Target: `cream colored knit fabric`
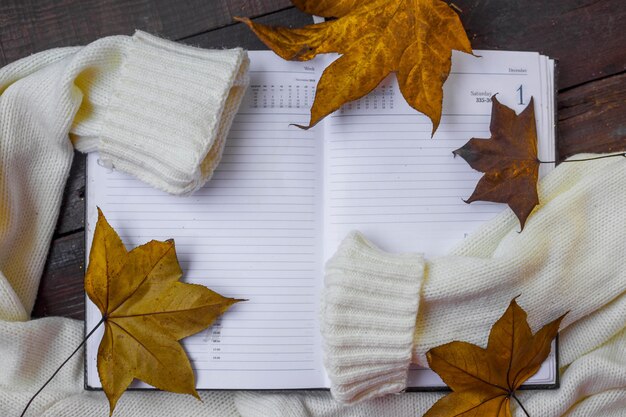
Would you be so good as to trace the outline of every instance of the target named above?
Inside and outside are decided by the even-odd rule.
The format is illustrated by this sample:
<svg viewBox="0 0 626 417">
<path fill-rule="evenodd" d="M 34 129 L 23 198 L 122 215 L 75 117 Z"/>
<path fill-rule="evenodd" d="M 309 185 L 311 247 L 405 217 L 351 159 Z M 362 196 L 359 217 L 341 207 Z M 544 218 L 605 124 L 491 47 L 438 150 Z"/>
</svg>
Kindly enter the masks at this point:
<svg viewBox="0 0 626 417">
<path fill-rule="evenodd" d="M 79 151 L 99 150 L 103 163 L 132 174 L 160 189 L 175 194 L 188 194 L 201 186 L 211 175 L 220 158 L 227 132 L 247 85 L 248 57 L 242 49 L 211 51 L 176 44 L 138 31 L 133 37 L 117 36 L 101 39 L 86 47 L 53 49 L 15 62 L 0 70 L 0 268 L 4 276 L 0 281 L 0 311 L 12 312 L 8 317 L 14 320 L 26 320 L 34 303 L 41 273 L 56 220 L 65 183 L 73 157 L 72 144 L 68 138 L 68 132 Z"/>
<path fill-rule="evenodd" d="M 360 238 L 348 243 L 337 256 L 344 261 L 330 262 L 323 325 L 328 334 L 340 329 L 335 339 L 327 339 L 327 346 L 341 351 L 326 357 L 331 369 L 349 376 L 350 365 L 359 370 L 351 378 L 336 381 L 335 393 L 346 393 L 348 399 L 365 399 L 368 390 L 381 393 L 401 388 L 411 338 L 415 337 L 414 357 L 419 360 L 428 346 L 456 338 L 483 343 L 489 326 L 513 295 L 521 294 L 520 303 L 528 309 L 534 326 L 568 309 L 572 311 L 561 335 L 561 390 L 520 393 L 532 416 L 626 416 L 626 279 L 623 266 L 626 193 L 626 158 L 560 165 L 541 185 L 543 207 L 530 218 L 523 234 L 517 234 L 517 222 L 507 213 L 461 244 L 453 255 L 426 263 L 422 280 L 419 256 L 391 255 L 377 251 Z M 83 322 L 58 317 L 28 321 L 56 220 L 73 150 L 67 136 L 71 129 L 75 145 L 82 149 L 103 148 L 103 158 L 161 187 L 186 194 L 210 172 L 212 158 L 219 156 L 218 133 L 226 130 L 229 120 L 225 113 L 212 123 L 211 90 L 220 86 L 205 82 L 209 75 L 221 80 L 223 65 L 214 63 L 228 51 L 202 51 L 169 43 L 140 33 L 132 37 L 107 38 L 83 48 L 63 48 L 37 54 L 3 68 L 0 77 L 0 416 L 18 416 L 28 399 L 84 338 Z M 420 416 L 440 397 L 440 393 L 412 393 L 384 396 L 346 407 L 333 400 L 328 392 L 288 393 L 230 392 L 201 392 L 202 403 L 189 396 L 137 391 L 124 393 L 114 415 L 131 417 L 156 416 Z M 107 416 L 109 406 L 103 393 L 83 390 L 83 356 L 76 355 L 34 402 L 28 416 Z M 245 57 L 235 49 L 231 72 L 232 88 L 221 88 L 229 97 L 220 102 L 224 109 L 234 109 L 245 78 Z M 378 310 L 394 326 L 388 329 L 357 318 L 373 318 Z M 388 361 L 388 384 L 362 370 L 379 369 Z M 359 257 L 363 251 L 391 266 L 364 268 L 368 259 Z M 162 154 L 154 149 L 178 138 L 181 149 Z M 385 331 L 392 335 L 391 361 L 380 346 Z M 178 107 L 186 94 L 196 103 L 207 103 L 205 109 Z M 208 76 L 201 64 L 175 66 L 177 62 L 207 62 Z M 135 151 L 134 157 L 125 154 L 124 138 Z M 179 132 L 161 125 L 179 120 Z M 371 339 L 373 344 L 360 353 L 364 339 Z M 343 305 L 340 298 L 347 296 L 354 310 Z M 417 327 L 408 324 L 417 310 Z M 345 286 L 344 275 L 358 284 Z M 445 318 L 462 319 L 460 323 L 446 323 Z M 135 81 L 146 88 L 133 90 Z"/>
<path fill-rule="evenodd" d="M 326 267 L 325 290 L 322 300 L 321 316 L 321 331 L 324 338 L 325 367 L 331 379 L 333 396 L 340 402 L 362 401 L 389 393 L 397 393 L 405 388 L 413 341 L 412 335 L 415 324 L 424 269 L 424 261 L 422 255 L 385 253 L 374 247 L 361 233 L 351 233 L 344 241 Z"/>
<path fill-rule="evenodd" d="M 227 133 L 248 84 L 248 59 L 243 49 L 223 50 L 204 50 L 172 43 L 139 31 L 131 38 L 107 38 L 89 46 L 99 48 L 90 52 L 92 62 L 77 62 L 73 71 L 76 75 L 75 83 L 85 99 L 84 104 L 79 107 L 71 129 L 76 149 L 85 152 L 99 150 L 102 163 L 131 174 L 155 187 L 173 194 L 189 194 L 199 188 L 210 178 L 220 159 Z"/>
<path fill-rule="evenodd" d="M 623 330 L 626 320 L 623 308 L 609 313 L 608 305 L 623 302 L 626 286 L 626 269 L 621 265 L 626 251 L 626 158 L 620 156 L 614 159 L 565 164 L 543 181 L 540 190 L 541 205 L 520 234 L 518 221 L 511 211 L 506 211 L 464 242 L 448 256 L 428 262 L 414 335 L 413 361 L 427 367 L 425 354 L 430 348 L 455 340 L 461 340 L 485 346 L 490 328 L 506 308 L 513 297 L 520 295 L 518 302 L 528 312 L 530 325 L 535 330 L 569 311 L 562 324 L 563 331 L 561 353 L 568 362 Z M 389 374 L 386 379 L 379 376 L 382 368 L 395 369 L 398 352 L 407 345 L 393 334 L 395 320 L 389 320 L 390 310 L 397 308 L 414 315 L 403 296 L 398 296 L 406 286 L 389 277 L 397 270 L 419 270 L 419 256 L 383 254 L 357 232 L 347 237 L 327 266 L 326 303 L 341 311 L 343 304 L 365 306 L 359 314 L 326 314 L 322 317 L 329 374 L 337 399 L 349 403 L 376 395 L 385 384 L 406 383 L 407 372 Z M 597 319 L 594 327 L 581 325 L 583 317 L 587 320 L 595 314 L 603 314 L 601 337 L 595 333 L 600 325 Z M 360 377 L 357 385 L 349 375 L 357 370 L 363 375 L 372 375 L 372 379 Z M 411 284 L 417 288 L 421 287 L 422 273 L 415 272 Z M 371 286 L 373 281 L 377 287 L 392 289 L 373 291 L 348 291 Z M 369 343 L 341 343 L 366 334 Z M 621 363 L 620 376 L 626 378 L 626 356 Z M 378 319 L 388 320 L 390 327 L 380 326 Z M 393 267 L 384 267 L 393 261 Z"/>
</svg>

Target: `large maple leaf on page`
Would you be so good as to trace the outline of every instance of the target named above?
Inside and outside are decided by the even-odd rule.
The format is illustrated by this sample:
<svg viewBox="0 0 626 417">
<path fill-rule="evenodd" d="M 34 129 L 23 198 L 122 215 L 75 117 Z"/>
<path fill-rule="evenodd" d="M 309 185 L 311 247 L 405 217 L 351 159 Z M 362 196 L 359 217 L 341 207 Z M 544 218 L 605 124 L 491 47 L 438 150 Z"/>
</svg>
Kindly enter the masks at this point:
<svg viewBox="0 0 626 417">
<path fill-rule="evenodd" d="M 341 0 L 337 1 L 293 0 L 294 4 L 305 12 L 338 19 L 299 28 L 272 27 L 253 22 L 246 18 L 237 18 L 249 26 L 262 41 L 282 58 L 289 60 L 308 60 L 322 53 L 340 53 L 340 57 L 327 67 L 319 80 L 308 127 L 312 126 L 344 104 L 362 97 L 371 91 L 391 72 L 397 73 L 400 91 L 410 105 L 430 118 L 435 132 L 440 122 L 442 113 L 443 85 L 450 72 L 452 49 L 472 54 L 471 46 L 458 15 L 449 5 L 439 0 Z"/>
</svg>

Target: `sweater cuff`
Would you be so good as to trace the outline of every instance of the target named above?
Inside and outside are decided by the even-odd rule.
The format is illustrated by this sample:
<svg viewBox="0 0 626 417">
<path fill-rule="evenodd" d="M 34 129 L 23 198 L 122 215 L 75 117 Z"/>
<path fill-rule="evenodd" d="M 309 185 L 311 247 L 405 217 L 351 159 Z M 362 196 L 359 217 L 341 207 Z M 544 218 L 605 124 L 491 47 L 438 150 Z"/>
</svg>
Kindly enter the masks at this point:
<svg viewBox="0 0 626 417">
<path fill-rule="evenodd" d="M 100 133 L 99 144 L 100 159 L 104 164 L 133 175 L 157 188 L 172 194 L 189 194 L 199 188 L 210 178 L 220 159 L 228 131 L 248 84 L 247 70 L 249 61 L 246 52 L 240 48 L 228 50 L 206 50 L 179 44 L 137 31 L 130 42 L 122 69 L 109 102 Z"/>
<path fill-rule="evenodd" d="M 321 330 L 323 338 L 324 361 L 331 384 L 331 391 L 336 400 L 343 403 L 353 403 L 391 393 L 396 393 L 405 389 L 411 357 L 414 329 L 424 271 L 424 260 L 421 254 L 389 254 L 378 249 L 360 233 L 352 232 L 344 239 L 337 252 L 326 264 L 325 288 L 322 300 L 321 315 Z"/>
</svg>

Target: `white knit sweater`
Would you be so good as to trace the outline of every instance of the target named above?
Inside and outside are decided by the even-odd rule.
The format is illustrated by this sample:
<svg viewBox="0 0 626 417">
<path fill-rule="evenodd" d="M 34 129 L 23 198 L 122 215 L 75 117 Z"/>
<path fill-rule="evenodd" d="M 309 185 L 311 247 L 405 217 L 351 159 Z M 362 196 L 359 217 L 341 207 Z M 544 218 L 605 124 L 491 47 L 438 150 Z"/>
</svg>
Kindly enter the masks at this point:
<svg viewBox="0 0 626 417">
<path fill-rule="evenodd" d="M 518 302 L 528 311 L 533 330 L 569 309 L 561 337 L 561 389 L 519 394 L 532 416 L 626 416 L 626 273 L 621 263 L 626 252 L 626 157 L 561 165 L 540 184 L 541 208 L 531 216 L 522 234 L 511 212 L 504 213 L 461 244 L 451 255 L 424 263 L 419 255 L 391 255 L 376 249 L 359 234 L 351 234 L 329 264 L 322 322 L 326 346 L 326 362 L 333 380 L 333 391 L 342 401 L 355 401 L 402 389 L 410 357 L 423 364 L 427 348 L 455 339 L 484 344 L 491 325 L 513 296 L 522 294 Z M 134 37 L 108 37 L 85 47 L 56 49 L 29 57 L 0 69 L 0 416 L 17 416 L 30 397 L 85 336 L 82 322 L 61 318 L 28 320 L 60 205 L 62 191 L 72 159 L 72 143 L 81 150 L 99 149 L 103 159 L 155 186 L 174 193 L 190 193 L 209 177 L 219 157 L 224 136 L 245 86 L 246 57 L 242 50 L 205 51 L 178 45 L 138 32 Z M 340 405 L 326 392 L 291 393 L 201 392 L 202 401 L 166 392 L 125 392 L 114 414 L 118 416 L 420 416 L 442 395 L 436 392 L 388 395 L 349 406 Z M 83 391 L 83 355 L 76 355 L 32 404 L 28 416 L 107 416 L 109 406 L 103 393 Z"/>
</svg>

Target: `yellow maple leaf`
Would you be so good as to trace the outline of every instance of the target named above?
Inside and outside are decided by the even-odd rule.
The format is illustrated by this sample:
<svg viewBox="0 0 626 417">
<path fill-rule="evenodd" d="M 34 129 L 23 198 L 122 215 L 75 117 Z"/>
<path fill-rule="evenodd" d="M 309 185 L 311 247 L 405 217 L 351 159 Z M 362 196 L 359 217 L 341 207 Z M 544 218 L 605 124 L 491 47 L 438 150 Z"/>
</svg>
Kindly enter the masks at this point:
<svg viewBox="0 0 626 417">
<path fill-rule="evenodd" d="M 440 122 L 442 110 L 443 85 L 450 71 L 452 49 L 472 53 L 471 45 L 458 16 L 445 2 L 437 0 L 292 0 L 295 6 L 309 13 L 338 19 L 294 29 L 268 26 L 253 22 L 246 18 L 235 18 L 248 25 L 263 42 L 282 58 L 289 60 L 309 60 L 318 54 L 334 52 L 343 54 L 324 71 L 318 83 L 308 128 L 312 126 L 347 102 L 355 100 L 369 93 L 391 72 L 397 73 L 400 90 L 407 101 L 412 107 L 428 116 L 432 120 L 434 134 Z"/>
<path fill-rule="evenodd" d="M 89 259 L 89 264 L 85 279 L 85 290 L 89 297 L 100 310 L 105 329 L 98 351 L 97 366 L 102 386 L 109 400 L 111 415 L 119 398 L 135 378 L 139 379 L 159 389 L 177 393 L 186 393 L 198 397 L 195 387 L 194 374 L 187 356 L 179 341 L 210 326 L 218 316 L 239 300 L 224 297 L 203 286 L 180 282 L 182 271 L 177 260 L 174 241 L 151 241 L 128 252 L 118 235 L 98 208 L 98 218 Z"/>
<path fill-rule="evenodd" d="M 455 341 L 429 350 L 427 354 L 429 365 L 453 391 L 434 404 L 424 417 L 480 416 L 489 417 L 511 417 L 510 400 L 515 397 L 515 391 L 529 378 L 536 373 L 550 352 L 552 340 L 556 337 L 560 323 L 564 315 L 546 325 L 534 335 L 527 322 L 527 314 L 513 299 L 504 314 L 492 327 L 486 349 L 466 342 Z"/>
</svg>

